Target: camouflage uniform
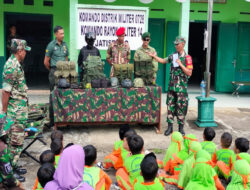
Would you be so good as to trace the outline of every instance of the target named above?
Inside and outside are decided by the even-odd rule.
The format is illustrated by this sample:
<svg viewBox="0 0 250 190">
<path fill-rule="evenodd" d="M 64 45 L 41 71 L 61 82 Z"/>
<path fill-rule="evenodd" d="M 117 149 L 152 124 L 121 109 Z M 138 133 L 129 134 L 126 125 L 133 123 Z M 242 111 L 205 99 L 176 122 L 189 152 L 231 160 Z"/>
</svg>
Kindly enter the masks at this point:
<svg viewBox="0 0 250 190">
<path fill-rule="evenodd" d="M 171 64 L 170 73 L 169 88 L 168 86 L 167 103 L 168 108 L 167 115 L 167 122 L 173 124 L 174 120 L 174 116 L 177 116 L 177 121 L 179 125 L 184 125 L 185 117 L 187 113 L 188 105 L 188 98 L 187 87 L 189 76 L 185 74 L 181 68 L 182 67 L 174 67 L 172 63 L 173 59 L 173 54 L 166 58 L 167 62 Z M 179 59 L 180 59 L 183 65 L 189 69 L 193 69 L 192 60 L 191 56 L 190 55 L 186 55 L 185 51 L 182 55 L 179 55 Z"/>
<path fill-rule="evenodd" d="M 9 150 L 2 140 L 0 140 L 0 163 L 0 186 L 5 186 L 7 190 L 8 189 L 11 187 L 17 187 L 19 182 L 18 181 L 13 175 L 13 171 L 11 163 L 12 158 Z M 2 137 L 8 134 L 9 131 L 14 122 L 8 118 L 7 118 L 5 114 L 3 113 L 4 114 L 0 114 L 0 137 Z"/>
<path fill-rule="evenodd" d="M 125 64 L 129 63 L 131 56 L 130 47 L 127 41 L 122 44 L 118 44 L 118 41 L 113 41 L 115 42 L 110 43 L 109 48 L 108 46 L 107 54 L 106 58 L 109 59 L 110 57 L 111 61 L 111 68 L 110 77 L 113 77 L 114 73 L 113 63 L 114 64 Z"/>
<path fill-rule="evenodd" d="M 141 61 L 152 60 L 153 65 L 154 67 L 153 72 L 154 70 L 154 81 L 156 80 L 158 68 L 158 62 L 146 53 L 150 52 L 152 53 L 156 52 L 155 49 L 150 46 L 147 47 L 149 48 L 145 48 L 141 47 L 136 50 L 134 57 L 134 61 Z"/>
<path fill-rule="evenodd" d="M 28 88 L 25 80 L 24 71 L 21 65 L 13 54 L 12 54 L 5 64 L 3 71 L 3 90 L 10 93 L 7 110 L 7 116 L 14 120 L 14 125 L 11 129 L 8 146 L 14 158 L 13 163 L 14 166 L 16 164 L 22 149 L 24 138 L 24 130 L 28 115 L 28 101 L 27 92 Z M 15 40 L 14 43 L 23 43 L 23 40 Z M 25 44 L 26 47 L 26 41 Z M 18 44 L 15 45 L 18 46 Z"/>
</svg>

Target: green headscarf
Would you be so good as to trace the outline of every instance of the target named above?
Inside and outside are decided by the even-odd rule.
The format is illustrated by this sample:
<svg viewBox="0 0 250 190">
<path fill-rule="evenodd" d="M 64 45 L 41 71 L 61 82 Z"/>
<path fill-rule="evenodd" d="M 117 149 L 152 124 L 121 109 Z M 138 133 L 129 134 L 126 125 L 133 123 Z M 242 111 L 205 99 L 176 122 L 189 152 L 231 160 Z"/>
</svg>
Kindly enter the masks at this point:
<svg viewBox="0 0 250 190">
<path fill-rule="evenodd" d="M 178 186 L 179 188 L 184 189 L 187 185 L 189 181 L 192 174 L 193 166 L 195 161 L 195 157 L 196 153 L 202 149 L 202 147 L 200 143 L 195 141 L 192 141 L 190 145 L 189 151 L 190 153 L 188 157 L 184 162 L 179 175 Z"/>
<path fill-rule="evenodd" d="M 178 153 L 180 151 L 184 148 L 183 143 L 183 137 L 181 133 L 179 132 L 173 132 L 171 136 L 171 143 L 168 148 L 167 150 L 163 161 L 164 165 L 168 162 L 169 159 L 174 153 Z"/>
<path fill-rule="evenodd" d="M 236 190 L 234 189 L 241 190 L 250 189 L 250 166 L 246 160 L 237 160 L 234 164 L 233 168 L 232 177 L 231 181 L 227 187 L 227 190 Z"/>
<path fill-rule="evenodd" d="M 244 152 L 240 153 L 237 155 L 237 160 L 243 159 L 246 160 L 250 165 L 250 155 L 248 153 Z"/>
<path fill-rule="evenodd" d="M 184 137 L 184 141 L 185 151 L 186 149 L 187 153 L 189 148 L 190 142 L 195 141 L 197 141 L 197 137 L 193 134 L 189 134 L 185 136 Z"/>
<path fill-rule="evenodd" d="M 196 155 L 196 160 L 195 165 L 193 169 L 192 174 L 190 181 L 185 189 L 186 190 L 191 190 L 195 189 L 204 190 L 216 190 L 215 181 L 214 182 L 214 177 L 216 174 L 216 173 L 213 168 L 210 164 L 211 162 L 211 158 L 210 154 L 206 151 L 204 150 L 200 150 Z"/>
</svg>

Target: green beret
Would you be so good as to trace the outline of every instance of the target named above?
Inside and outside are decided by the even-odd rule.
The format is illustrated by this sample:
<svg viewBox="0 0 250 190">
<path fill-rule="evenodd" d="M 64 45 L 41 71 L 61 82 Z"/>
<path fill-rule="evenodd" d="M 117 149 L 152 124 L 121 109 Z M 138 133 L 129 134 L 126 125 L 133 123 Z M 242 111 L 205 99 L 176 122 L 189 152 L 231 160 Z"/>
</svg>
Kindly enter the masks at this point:
<svg viewBox="0 0 250 190">
<path fill-rule="evenodd" d="M 145 39 L 143 38 L 149 37 L 150 39 L 150 33 L 148 32 L 146 32 L 142 34 L 142 38 Z"/>
</svg>

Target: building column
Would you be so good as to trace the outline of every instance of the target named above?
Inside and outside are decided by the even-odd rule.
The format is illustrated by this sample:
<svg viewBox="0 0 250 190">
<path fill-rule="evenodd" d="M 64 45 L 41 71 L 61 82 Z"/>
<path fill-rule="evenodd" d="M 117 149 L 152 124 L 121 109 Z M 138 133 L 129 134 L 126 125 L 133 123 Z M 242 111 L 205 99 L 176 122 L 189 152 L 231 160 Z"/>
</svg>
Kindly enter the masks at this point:
<svg viewBox="0 0 250 190">
<path fill-rule="evenodd" d="M 189 33 L 189 28 L 190 12 L 190 0 L 186 0 L 185 2 L 181 3 L 181 12 L 179 24 L 179 35 L 185 38 L 186 39 L 186 43 L 185 48 L 186 53 L 188 53 L 188 49 Z"/>
<path fill-rule="evenodd" d="M 70 51 L 69 49 L 70 56 L 70 60 L 74 61 L 76 65 L 76 71 L 78 71 L 77 60 L 78 56 L 77 45 L 77 28 L 76 30 L 77 24 L 77 8 L 78 0 L 69 0 L 70 2 L 70 9 L 69 13 L 70 15 L 69 24 L 70 30 L 69 28 L 70 34 Z"/>
</svg>

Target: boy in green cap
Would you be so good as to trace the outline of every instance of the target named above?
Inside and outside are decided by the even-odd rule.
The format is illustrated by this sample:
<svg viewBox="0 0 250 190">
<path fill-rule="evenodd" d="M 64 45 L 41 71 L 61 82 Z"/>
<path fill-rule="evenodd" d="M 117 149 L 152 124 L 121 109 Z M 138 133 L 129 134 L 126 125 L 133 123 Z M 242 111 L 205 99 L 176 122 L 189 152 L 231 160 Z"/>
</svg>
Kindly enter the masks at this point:
<svg viewBox="0 0 250 190">
<path fill-rule="evenodd" d="M 203 136 L 204 141 L 200 144 L 202 145 L 202 149 L 203 149 L 210 153 L 211 155 L 212 156 L 216 150 L 216 144 L 212 141 L 214 138 L 216 134 L 213 128 L 209 127 L 207 127 L 204 129 Z"/>
<path fill-rule="evenodd" d="M 12 159 L 10 156 L 10 152 L 7 146 L 6 142 L 7 136 L 10 130 L 14 123 L 11 119 L 7 118 L 6 114 L 5 113 L 1 113 L 0 116 L 0 189 L 9 189 L 13 188 L 22 190 L 23 189 L 24 189 L 20 181 L 19 181 L 14 177 L 12 165 L 11 166 Z"/>
<path fill-rule="evenodd" d="M 164 190 L 165 184 L 157 177 L 158 169 L 158 165 L 156 159 L 156 155 L 155 157 L 154 153 L 150 153 L 145 156 L 140 165 L 142 177 L 141 176 L 137 178 L 133 186 L 133 189 L 136 190 Z"/>
<path fill-rule="evenodd" d="M 119 187 L 124 190 L 128 190 L 132 189 L 132 185 L 134 184 L 134 180 L 138 177 L 140 176 L 141 168 L 140 170 L 140 165 L 144 157 L 143 150 L 144 141 L 143 140 L 139 135 L 132 135 L 127 138 L 128 146 L 130 151 L 132 155 L 125 160 L 124 168 L 120 168 L 116 173 L 116 176 Z"/>
<path fill-rule="evenodd" d="M 234 164 L 233 166 L 232 177 L 230 182 L 228 186 L 227 185 L 227 190 L 249 190 L 250 188 L 250 167 L 249 163 L 245 160 L 237 160 Z"/>
<path fill-rule="evenodd" d="M 210 154 L 206 151 L 205 150 L 201 150 L 197 153 L 196 158 L 196 160 L 192 173 L 190 180 L 185 189 L 186 190 L 192 190 L 196 189 L 203 190 L 224 190 L 224 188 L 221 183 L 214 169 L 213 168 L 213 163 L 211 162 L 211 158 Z"/>
</svg>

